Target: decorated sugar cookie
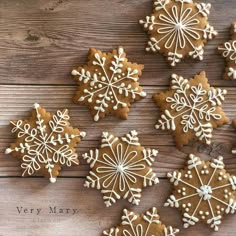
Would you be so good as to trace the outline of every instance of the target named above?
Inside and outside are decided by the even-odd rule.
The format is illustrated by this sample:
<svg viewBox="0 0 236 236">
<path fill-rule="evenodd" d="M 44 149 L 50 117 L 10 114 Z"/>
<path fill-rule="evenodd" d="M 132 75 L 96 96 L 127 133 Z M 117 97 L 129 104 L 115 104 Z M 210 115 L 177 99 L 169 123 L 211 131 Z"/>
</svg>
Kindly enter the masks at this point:
<svg viewBox="0 0 236 236">
<path fill-rule="evenodd" d="M 226 66 L 225 70 L 224 79 L 228 79 L 235 80 L 236 78 L 236 22 L 233 22 L 231 26 L 231 40 L 218 47 L 218 50 L 221 55 L 225 58 L 226 62 Z"/>
<path fill-rule="evenodd" d="M 190 57 L 200 60 L 203 60 L 204 46 L 208 40 L 210 40 L 218 34 L 210 24 L 209 26 L 208 17 L 210 13 L 211 4 L 203 3 L 195 3 L 191 0 L 154 0 L 154 6 L 153 13 L 144 20 L 140 20 L 140 24 L 142 24 L 145 30 L 148 31 L 149 37 L 149 41 L 145 51 L 159 52 L 165 55 L 171 66 L 176 66 L 183 58 Z"/>
<path fill-rule="evenodd" d="M 15 143 L 11 144 L 10 148 L 6 149 L 6 154 L 10 153 L 21 161 L 21 167 L 23 171 L 22 176 L 30 176 L 39 173 L 49 178 L 50 182 L 55 183 L 62 165 L 69 166 L 79 164 L 78 157 L 75 149 L 77 144 L 86 134 L 85 132 L 80 132 L 79 129 L 75 129 L 71 127 L 69 122 L 70 118 L 68 114 L 68 110 L 61 111 L 59 110 L 54 114 L 49 113 L 38 104 L 35 104 L 31 115 L 28 120 L 11 121 L 11 125 L 13 126 L 12 133 L 16 133 L 16 139 Z"/>
<path fill-rule="evenodd" d="M 196 140 L 207 144 L 211 143 L 213 129 L 227 123 L 228 119 L 222 109 L 221 105 L 225 98 L 227 91 L 223 89 L 210 87 L 205 72 L 201 72 L 200 74 L 189 80 L 185 79 L 181 76 L 173 74 L 169 90 L 153 96 L 153 98 L 157 105 L 160 109 L 162 114 L 156 125 L 156 129 L 168 130 L 172 132 L 178 147 L 182 147 L 184 144 L 188 144 L 192 140 Z"/>
<path fill-rule="evenodd" d="M 106 132 L 102 133 L 102 139 L 100 148 L 95 150 L 90 150 L 90 152 L 83 155 L 83 157 L 90 165 L 91 169 L 85 183 L 85 187 L 99 189 L 103 195 L 104 202 L 107 207 L 111 206 L 114 203 L 121 198 L 127 199 L 130 203 L 139 205 L 141 197 L 141 192 L 144 187 L 151 186 L 159 182 L 151 167 L 157 155 L 158 151 L 153 149 L 144 149 L 139 142 L 137 131 L 131 131 L 131 132 L 122 137 L 116 137 Z"/>
<path fill-rule="evenodd" d="M 122 221 L 120 225 L 109 229 L 103 232 L 103 236 L 175 236 L 179 231 L 180 230 L 174 228 L 171 226 L 166 226 L 160 221 L 160 217 L 158 214 L 157 209 L 154 207 L 148 211 L 144 214 L 142 215 L 138 215 L 133 212 L 129 211 L 125 209 L 123 211 L 123 216 L 121 217 Z"/>
<path fill-rule="evenodd" d="M 127 119 L 130 106 L 135 101 L 137 101 L 146 96 L 146 94 L 139 85 L 139 76 L 141 76 L 144 65 L 128 62 L 123 48 L 119 46 L 118 50 L 113 50 L 112 53 L 104 53 L 98 50 L 92 48 L 90 50 L 87 64 L 72 71 L 72 75 L 74 75 L 79 86 L 73 101 L 77 103 L 88 106 L 91 111 L 94 121 L 97 121 L 109 114 L 115 115 L 122 119 Z"/>
<path fill-rule="evenodd" d="M 201 222 L 208 224 L 213 230 L 218 231 L 219 227 L 222 222 L 222 219 L 225 214 L 234 214 L 236 210 L 236 176 L 231 176 L 224 168 L 223 157 L 219 157 L 210 161 L 204 161 L 192 154 L 190 154 L 189 159 L 187 163 L 187 167 L 181 170 L 168 174 L 170 181 L 174 186 L 172 194 L 165 204 L 165 206 L 176 207 L 183 213 L 183 224 L 184 228 L 187 228 Z"/>
</svg>

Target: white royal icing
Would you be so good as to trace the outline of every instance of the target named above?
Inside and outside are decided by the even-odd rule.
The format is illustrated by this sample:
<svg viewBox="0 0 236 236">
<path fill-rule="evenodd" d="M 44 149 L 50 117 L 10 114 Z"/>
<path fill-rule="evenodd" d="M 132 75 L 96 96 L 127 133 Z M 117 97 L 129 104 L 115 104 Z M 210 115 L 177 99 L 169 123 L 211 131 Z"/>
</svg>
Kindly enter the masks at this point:
<svg viewBox="0 0 236 236">
<path fill-rule="evenodd" d="M 13 149 L 9 148 L 6 149 L 5 153 L 8 154 L 12 152 L 19 152 L 23 154 L 22 162 L 21 166 L 24 170 L 22 176 L 26 174 L 31 175 L 40 170 L 42 166 L 46 168 L 50 176 L 49 181 L 55 184 L 56 178 L 52 176 L 52 171 L 56 162 L 62 165 L 72 166 L 72 163 L 79 164 L 77 159 L 78 155 L 71 150 L 68 145 L 74 138 L 79 137 L 83 137 L 87 134 L 84 132 L 82 132 L 78 135 L 71 135 L 66 132 L 63 136 L 60 134 L 64 133 L 65 129 L 68 125 L 69 115 L 67 114 L 67 110 L 61 111 L 59 110 L 53 115 L 51 120 L 46 124 L 38 110 L 41 106 L 38 104 L 33 104 L 36 111 L 37 120 L 35 122 L 36 126 L 35 128 L 31 127 L 29 123 L 25 123 L 23 126 L 23 120 L 17 120 L 19 121 L 10 123 L 15 127 L 12 129 L 12 133 L 17 133 L 17 137 L 22 139 L 25 141 L 18 146 Z M 59 149 L 56 149 L 58 145 Z M 47 131 L 50 130 L 50 133 Z"/>
<path fill-rule="evenodd" d="M 205 140 L 206 144 L 210 144 L 212 135 L 213 128 L 210 122 L 212 119 L 219 120 L 221 119 L 221 115 L 216 113 L 216 107 L 220 105 L 223 100 L 224 102 L 224 95 L 228 92 L 225 90 L 211 88 L 211 90 L 207 91 L 203 89 L 203 85 L 200 83 L 196 86 L 190 86 L 189 81 L 180 76 L 173 74 L 171 83 L 172 85 L 171 89 L 175 91 L 172 97 L 167 97 L 166 102 L 171 104 L 170 107 L 172 110 L 165 110 L 164 114 L 162 114 L 161 118 L 156 126 L 156 130 L 160 128 L 164 130 L 166 129 L 170 130 L 175 131 L 177 126 L 176 121 L 177 118 L 181 117 L 180 123 L 183 128 L 183 132 L 186 133 L 190 130 L 194 131 L 196 136 L 200 140 Z M 171 114 L 173 109 L 177 114 L 174 116 Z"/>
<path fill-rule="evenodd" d="M 120 235 L 125 236 L 151 236 L 150 231 L 151 227 L 153 229 L 159 229 L 158 226 L 159 224 L 161 229 L 162 227 L 163 229 L 164 236 L 175 236 L 179 231 L 179 229 L 175 229 L 171 226 L 166 227 L 165 225 L 162 225 L 162 223 L 159 219 L 161 217 L 157 214 L 157 210 L 154 206 L 152 209 L 146 212 L 143 216 L 140 222 L 140 223 L 137 224 L 138 216 L 131 212 L 125 209 L 123 211 L 122 222 L 120 227 L 115 227 L 104 231 L 103 234 L 107 236 L 116 236 Z M 157 234 L 151 235 L 154 236 L 158 236 L 160 230 L 156 230 Z M 125 225 L 125 228 L 121 227 Z"/>
<path fill-rule="evenodd" d="M 140 153 L 136 152 L 136 147 L 140 145 L 138 141 L 137 132 L 132 130 L 129 134 L 121 138 L 122 142 L 116 137 L 105 132 L 103 134 L 101 149 L 94 151 L 92 150 L 88 153 L 83 154 L 84 159 L 89 163 L 92 169 L 89 176 L 87 176 L 87 181 L 85 182 L 85 186 L 100 189 L 104 196 L 104 200 L 107 207 L 111 206 L 116 200 L 122 197 L 126 199 L 127 198 L 129 202 L 138 205 L 140 201 L 142 189 L 133 187 L 134 184 L 141 181 L 143 185 L 143 187 L 150 186 L 159 182 L 156 176 L 148 166 L 151 166 L 154 161 L 154 157 L 157 156 L 158 151 L 153 149 L 145 149 Z M 103 154 L 103 149 L 106 150 Z M 114 190 L 118 188 L 118 191 Z M 141 170 L 143 174 L 140 173 Z M 125 145 L 122 143 L 125 142 Z"/>
<path fill-rule="evenodd" d="M 164 13 L 157 15 L 147 16 L 145 20 L 140 20 L 140 23 L 144 25 L 147 30 L 152 31 L 156 30 L 158 34 L 158 37 L 152 37 L 148 43 L 147 51 L 151 51 L 155 52 L 161 49 L 160 45 L 164 43 L 165 49 L 168 49 L 168 59 L 171 63 L 172 66 L 174 66 L 181 61 L 184 55 L 180 52 L 189 46 L 193 49 L 189 52 L 189 56 L 193 58 L 197 58 L 203 61 L 203 46 L 199 46 L 199 40 L 212 39 L 217 33 L 212 26 L 203 24 L 201 22 L 198 18 L 199 16 L 207 18 L 210 12 L 211 4 L 199 3 L 201 4 L 193 4 L 193 0 L 156 0 L 154 4 L 155 5 L 155 9 L 153 14 L 157 14 L 160 9 Z M 176 3 L 170 8 L 174 1 Z M 197 12 L 194 11 L 197 9 Z"/>
<path fill-rule="evenodd" d="M 136 82 L 138 79 L 139 70 L 128 67 L 125 71 L 123 68 L 125 59 L 124 55 L 124 50 L 121 46 L 118 50 L 118 55 L 114 55 L 109 68 L 107 65 L 107 59 L 104 57 L 101 58 L 97 52 L 94 56 L 93 65 L 97 66 L 101 72 L 91 74 L 88 70 L 81 69 L 81 71 L 73 70 L 71 75 L 79 76 L 78 80 L 85 84 L 90 83 L 91 88 L 83 90 L 83 95 L 79 99 L 79 101 L 86 101 L 90 103 L 95 102 L 94 109 L 97 111 L 94 117 L 94 121 L 98 121 L 100 117 L 100 113 L 104 113 L 108 110 L 110 106 L 115 110 L 117 110 L 119 106 L 126 107 L 127 103 L 123 101 L 125 99 L 119 99 L 117 95 L 121 95 L 125 98 L 131 95 L 132 99 L 135 100 L 137 96 L 146 97 L 146 92 L 138 92 L 139 88 L 132 85 L 132 81 Z M 128 85 L 123 82 L 131 81 Z"/>
<path fill-rule="evenodd" d="M 187 169 L 180 171 L 174 171 L 173 173 L 169 173 L 170 182 L 177 186 L 181 185 L 181 190 L 178 186 L 178 191 L 171 195 L 164 205 L 167 206 L 179 208 L 181 205 L 184 212 L 183 216 L 184 228 L 188 228 L 189 226 L 194 225 L 201 220 L 206 220 L 207 224 L 216 231 L 218 231 L 221 220 L 224 213 L 228 214 L 236 212 L 236 201 L 234 200 L 236 196 L 236 176 L 231 176 L 225 183 L 228 174 L 222 171 L 224 167 L 223 158 L 221 156 L 211 161 L 208 165 L 198 157 L 190 153 Z M 197 181 L 194 182 L 185 175 L 188 173 L 190 169 L 193 176 L 194 175 Z M 219 196 L 223 196 L 224 200 L 220 199 Z M 182 193 L 184 188 L 185 194 L 183 195 Z M 191 205 L 191 199 L 194 200 Z M 212 207 L 217 203 L 216 207 Z M 206 203 L 209 208 L 206 208 Z M 217 182 L 212 183 L 213 180 Z M 208 170 L 208 175 L 206 171 L 206 170 Z M 217 178 L 221 176 L 221 179 Z"/>
</svg>

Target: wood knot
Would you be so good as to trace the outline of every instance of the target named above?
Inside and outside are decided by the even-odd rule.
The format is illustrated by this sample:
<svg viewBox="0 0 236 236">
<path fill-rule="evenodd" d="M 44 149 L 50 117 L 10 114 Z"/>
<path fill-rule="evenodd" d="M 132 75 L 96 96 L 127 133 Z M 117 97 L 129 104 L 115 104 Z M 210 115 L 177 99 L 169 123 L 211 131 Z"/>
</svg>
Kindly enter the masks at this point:
<svg viewBox="0 0 236 236">
<path fill-rule="evenodd" d="M 39 40 L 40 40 L 40 35 L 38 33 L 31 30 L 28 30 L 27 33 L 27 37 L 25 39 L 26 41 L 35 42 Z"/>
</svg>

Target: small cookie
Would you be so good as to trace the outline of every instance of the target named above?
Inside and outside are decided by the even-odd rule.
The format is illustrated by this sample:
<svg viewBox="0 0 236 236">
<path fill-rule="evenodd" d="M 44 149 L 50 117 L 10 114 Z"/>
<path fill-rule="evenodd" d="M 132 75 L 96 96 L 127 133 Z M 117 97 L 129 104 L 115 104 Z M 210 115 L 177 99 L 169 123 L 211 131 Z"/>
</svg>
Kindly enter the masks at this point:
<svg viewBox="0 0 236 236">
<path fill-rule="evenodd" d="M 160 108 L 162 114 L 155 129 L 170 130 L 173 134 L 175 136 L 175 140 L 178 147 L 182 147 L 184 144 L 188 144 L 192 140 L 197 140 L 203 143 L 210 144 L 212 136 L 213 129 L 227 123 L 228 119 L 223 111 L 221 107 L 225 95 L 228 91 L 217 88 L 210 87 L 205 72 L 202 72 L 198 75 L 194 76 L 194 78 L 189 80 L 175 74 L 172 75 L 172 79 L 170 85 L 171 88 L 165 92 L 153 96 L 153 99 Z"/>
<path fill-rule="evenodd" d="M 104 231 L 102 235 L 105 236 L 175 236 L 179 231 L 179 229 L 176 229 L 171 226 L 166 227 L 160 220 L 160 216 L 158 215 L 157 210 L 154 206 L 153 208 L 148 211 L 144 214 L 140 215 L 138 215 L 133 212 L 129 211 L 125 209 L 123 211 L 123 216 L 121 217 L 122 221 L 120 225 L 109 229 Z"/>
<path fill-rule="evenodd" d="M 236 22 L 233 22 L 231 26 L 231 40 L 218 47 L 218 50 L 220 54 L 224 57 L 226 61 L 226 65 L 227 65 L 225 70 L 224 79 L 229 80 L 235 80 L 236 78 Z"/>
<path fill-rule="evenodd" d="M 159 52 L 165 55 L 171 66 L 176 66 L 183 58 L 190 57 L 196 59 L 203 60 L 204 46 L 208 41 L 215 37 L 217 33 L 212 26 L 209 25 L 208 20 L 208 16 L 210 13 L 211 4 L 201 3 L 195 3 L 191 0 L 155 0 L 153 13 L 144 20 L 140 20 L 140 23 L 148 33 L 150 39 L 146 51 Z"/>
<path fill-rule="evenodd" d="M 91 170 L 84 187 L 100 189 L 103 195 L 104 202 L 107 207 L 111 206 L 118 199 L 122 198 L 126 199 L 133 204 L 139 205 L 143 187 L 151 186 L 159 182 L 151 167 L 157 155 L 158 151 L 153 149 L 146 149 L 140 145 L 136 130 L 131 132 L 122 137 L 119 138 L 105 132 L 103 134 L 100 148 L 94 151 L 90 149 L 90 152 L 83 155 L 83 157 L 90 165 Z"/>
<path fill-rule="evenodd" d="M 11 121 L 12 127 L 13 125 L 12 133 L 15 133 L 17 138 L 15 143 L 11 144 L 10 148 L 6 149 L 6 154 L 10 153 L 22 161 L 21 167 L 23 170 L 22 176 L 29 176 L 33 175 L 37 172 L 49 178 L 50 182 L 55 183 L 62 165 L 70 166 L 74 164 L 78 165 L 79 163 L 75 148 L 77 143 L 80 143 L 81 137 L 85 137 L 86 133 L 73 128 L 70 126 L 69 119 L 68 110 L 60 111 L 59 109 L 53 116 L 49 113 L 38 104 L 35 105 L 29 120 L 25 120 Z"/>
<path fill-rule="evenodd" d="M 171 195 L 165 204 L 167 206 L 179 208 L 183 215 L 183 225 L 185 229 L 199 222 L 202 222 L 207 224 L 217 232 L 224 214 L 235 213 L 236 209 L 236 176 L 231 176 L 224 168 L 223 157 L 219 157 L 210 161 L 204 161 L 192 154 L 190 154 L 187 166 L 183 169 L 166 175 L 170 178 L 170 182 L 174 184 L 174 189 Z"/>
<path fill-rule="evenodd" d="M 113 50 L 112 53 L 104 53 L 98 50 L 92 48 L 90 50 L 87 64 L 72 71 L 72 75 L 74 75 L 79 86 L 73 102 L 88 106 L 95 122 L 109 114 L 115 115 L 122 119 L 127 119 L 128 117 L 129 108 L 134 101 L 137 101 L 146 96 L 138 82 L 140 76 L 142 75 L 143 65 L 129 62 L 123 48 L 119 46 L 118 50 Z"/>
</svg>

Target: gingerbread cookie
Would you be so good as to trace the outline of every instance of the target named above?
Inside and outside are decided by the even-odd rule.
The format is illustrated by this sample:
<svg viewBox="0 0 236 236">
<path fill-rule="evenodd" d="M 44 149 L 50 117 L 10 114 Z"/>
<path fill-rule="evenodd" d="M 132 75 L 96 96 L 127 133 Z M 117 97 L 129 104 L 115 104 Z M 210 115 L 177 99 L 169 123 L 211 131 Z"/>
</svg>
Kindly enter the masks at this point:
<svg viewBox="0 0 236 236">
<path fill-rule="evenodd" d="M 140 23 L 148 33 L 150 39 L 146 51 L 159 52 L 163 54 L 167 57 L 167 59 L 171 66 L 176 66 L 183 58 L 190 57 L 196 59 L 203 60 L 204 46 L 208 41 L 217 35 L 217 33 L 212 26 L 209 25 L 208 16 L 210 13 L 211 4 L 201 3 L 195 3 L 191 0 L 155 0 L 153 13 L 144 20 L 140 20 Z"/>
<path fill-rule="evenodd" d="M 202 72 L 198 75 L 194 76 L 194 78 L 189 80 L 185 79 L 181 76 L 173 74 L 170 86 L 171 88 L 165 92 L 153 96 L 153 99 L 160 108 L 162 114 L 155 129 L 169 130 L 174 134 L 177 146 L 180 147 L 192 140 L 197 140 L 203 143 L 210 144 L 212 136 L 213 129 L 227 123 L 228 119 L 223 111 L 221 107 L 225 95 L 228 91 L 217 88 L 210 87 L 205 72 Z"/>
<path fill-rule="evenodd" d="M 221 55 L 225 58 L 226 62 L 227 65 L 225 70 L 224 79 L 230 80 L 228 79 L 235 80 L 236 78 L 236 22 L 233 22 L 231 26 L 231 40 L 218 47 L 218 50 Z"/>
<path fill-rule="evenodd" d="M 107 236 L 175 236 L 179 231 L 180 230 L 174 228 L 171 226 L 166 227 L 160 220 L 160 216 L 158 215 L 157 210 L 154 206 L 153 208 L 148 211 L 144 214 L 142 215 L 138 215 L 133 212 L 129 211 L 125 209 L 123 211 L 123 216 L 121 217 L 122 221 L 120 225 L 109 229 L 104 231 L 102 235 Z"/>
<path fill-rule="evenodd" d="M 146 93 L 142 91 L 142 89 L 138 81 L 144 67 L 143 65 L 129 62 L 123 48 L 119 46 L 118 50 L 113 50 L 112 53 L 104 53 L 95 49 L 90 49 L 87 65 L 74 69 L 72 72 L 79 86 L 73 101 L 77 103 L 88 106 L 95 122 L 109 114 L 115 115 L 122 119 L 127 119 L 128 117 L 129 108 L 134 101 L 137 101 L 146 96 Z"/>
<path fill-rule="evenodd" d="M 90 165 L 91 170 L 85 183 L 85 187 L 100 189 L 103 195 L 104 202 L 107 207 L 111 206 L 118 199 L 122 198 L 126 199 L 133 204 L 139 205 L 141 196 L 142 188 L 156 184 L 159 182 L 151 167 L 154 161 L 158 151 L 153 149 L 146 149 L 140 145 L 136 130 L 131 132 L 122 137 L 119 138 L 105 132 L 102 135 L 102 139 L 100 148 L 95 150 L 90 150 L 90 152 L 83 155 L 83 157 Z"/>
<path fill-rule="evenodd" d="M 10 148 L 6 149 L 6 154 L 10 153 L 22 161 L 21 167 L 23 170 L 22 176 L 29 176 L 33 175 L 37 172 L 49 178 L 50 182 L 55 183 L 62 165 L 70 166 L 74 164 L 78 165 L 79 163 L 75 148 L 77 143 L 79 143 L 82 137 L 86 136 L 86 133 L 73 128 L 70 126 L 69 119 L 68 110 L 60 111 L 59 109 L 53 116 L 49 113 L 38 104 L 35 105 L 29 120 L 25 120 L 11 121 L 12 127 L 13 125 L 12 133 L 15 133 L 17 138 L 15 143 L 11 144 Z"/>
<path fill-rule="evenodd" d="M 217 232 L 224 214 L 235 213 L 236 209 L 236 176 L 231 176 L 224 168 L 223 157 L 219 157 L 210 161 L 204 161 L 192 154 L 190 154 L 189 159 L 187 163 L 187 167 L 181 170 L 170 173 L 166 176 L 170 177 L 170 182 L 173 183 L 174 187 L 172 194 L 165 204 L 167 206 L 179 208 L 183 215 L 184 228 L 194 225 L 199 222 L 204 222 Z"/>
</svg>

